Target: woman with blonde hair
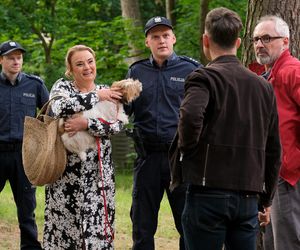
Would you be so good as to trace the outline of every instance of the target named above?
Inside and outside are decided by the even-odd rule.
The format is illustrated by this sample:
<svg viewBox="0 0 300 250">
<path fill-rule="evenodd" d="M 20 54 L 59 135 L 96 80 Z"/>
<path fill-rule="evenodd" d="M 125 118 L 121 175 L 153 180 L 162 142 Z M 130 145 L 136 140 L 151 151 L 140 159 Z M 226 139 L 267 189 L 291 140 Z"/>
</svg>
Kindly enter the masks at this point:
<svg viewBox="0 0 300 250">
<path fill-rule="evenodd" d="M 64 96 L 53 101 L 51 107 L 55 116 L 65 118 L 64 127 L 65 132 L 72 136 L 79 131 L 84 130 L 99 139 L 98 149 L 88 149 L 86 161 L 81 160 L 77 154 L 68 152 L 66 169 L 61 178 L 54 183 L 46 186 L 46 196 L 45 219 L 43 247 L 47 249 L 79 249 L 104 250 L 113 249 L 113 244 L 115 208 L 114 200 L 115 192 L 114 169 L 111 154 L 111 148 L 110 135 L 120 132 L 123 127 L 123 123 L 119 121 L 111 124 L 100 119 L 84 118 L 77 113 L 93 108 L 92 107 L 101 100 L 117 102 L 122 96 L 118 89 L 96 84 L 96 63 L 95 52 L 90 48 L 84 45 L 76 45 L 68 50 L 66 57 L 66 76 L 72 80 L 59 79 L 53 86 L 49 96 L 60 95 Z"/>
</svg>

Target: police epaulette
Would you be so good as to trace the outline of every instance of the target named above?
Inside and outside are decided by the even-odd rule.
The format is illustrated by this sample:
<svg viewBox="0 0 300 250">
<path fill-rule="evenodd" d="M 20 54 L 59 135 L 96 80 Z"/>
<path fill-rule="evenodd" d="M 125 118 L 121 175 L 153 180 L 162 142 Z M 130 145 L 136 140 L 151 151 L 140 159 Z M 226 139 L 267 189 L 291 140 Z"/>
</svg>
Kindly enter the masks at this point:
<svg viewBox="0 0 300 250">
<path fill-rule="evenodd" d="M 34 79 L 38 81 L 43 84 L 44 82 L 43 81 L 39 76 L 26 74 L 27 77 Z"/>
<path fill-rule="evenodd" d="M 180 55 L 179 57 L 184 60 L 189 62 L 195 65 L 196 66 L 202 65 L 201 64 L 201 63 L 194 59 L 190 57 Z"/>
<path fill-rule="evenodd" d="M 129 68 L 130 68 L 136 64 L 141 62 L 149 60 L 149 58 L 145 58 L 147 59 L 142 59 L 135 62 L 130 65 Z"/>
</svg>

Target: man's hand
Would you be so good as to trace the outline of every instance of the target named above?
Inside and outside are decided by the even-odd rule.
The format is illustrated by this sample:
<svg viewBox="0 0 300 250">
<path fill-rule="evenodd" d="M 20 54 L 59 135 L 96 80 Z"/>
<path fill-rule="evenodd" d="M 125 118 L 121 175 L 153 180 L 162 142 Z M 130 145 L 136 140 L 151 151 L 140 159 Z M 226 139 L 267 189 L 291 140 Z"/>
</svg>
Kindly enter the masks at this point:
<svg viewBox="0 0 300 250">
<path fill-rule="evenodd" d="M 258 218 L 260 223 L 260 226 L 265 226 L 270 223 L 270 217 L 271 207 L 266 207 L 263 212 L 259 212 L 258 214 Z"/>
</svg>

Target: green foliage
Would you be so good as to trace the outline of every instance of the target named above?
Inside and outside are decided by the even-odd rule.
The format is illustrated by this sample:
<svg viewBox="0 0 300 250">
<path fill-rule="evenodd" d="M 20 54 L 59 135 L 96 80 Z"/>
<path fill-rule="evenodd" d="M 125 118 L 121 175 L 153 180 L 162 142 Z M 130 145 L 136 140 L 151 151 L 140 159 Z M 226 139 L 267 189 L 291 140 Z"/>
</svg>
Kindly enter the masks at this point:
<svg viewBox="0 0 300 250">
<path fill-rule="evenodd" d="M 176 50 L 178 54 L 183 54 L 194 58 L 199 60 L 200 55 L 199 44 L 200 38 L 199 27 L 199 21 L 200 1 L 190 0 L 178 0 L 176 3 L 176 11 L 177 23 L 175 28 L 177 40 Z M 209 10 L 218 7 L 225 7 L 233 10 L 237 12 L 241 17 L 243 23 L 245 23 L 247 7 L 248 0 L 226 0 L 228 1 L 220 0 L 210 0 L 209 5 Z M 192 8 L 189 6 L 193 6 Z"/>
<path fill-rule="evenodd" d="M 62 67 L 57 66 L 53 64 L 46 64 L 43 70 L 44 70 L 44 81 L 49 91 L 50 91 L 52 86 L 59 78 L 64 77 L 65 68 L 61 66 Z"/>
<path fill-rule="evenodd" d="M 0 34 L 1 42 L 9 39 L 19 41 L 27 51 L 25 57 L 23 70 L 29 73 L 41 76 L 45 81 L 48 88 L 50 89 L 52 85 L 58 78 L 62 77 L 65 69 L 64 60 L 67 50 L 71 47 L 77 44 L 84 44 L 94 49 L 97 56 L 97 82 L 110 84 L 112 81 L 121 79 L 125 77 L 128 67 L 125 61 L 129 54 L 128 41 L 124 32 L 124 23 L 120 15 L 120 5 L 119 1 L 107 1 L 103 0 L 93 1 L 74 1 L 70 0 L 66 1 L 19 1 L 5 0 L 0 2 L 0 21 L 3 23 L 9 20 L 8 25 L 0 27 Z M 53 46 L 49 47 L 51 55 L 51 64 L 45 63 L 46 48 L 41 43 L 39 35 L 42 35 L 49 46 L 50 36 L 55 38 Z"/>
<path fill-rule="evenodd" d="M 121 14 L 121 9 L 120 0 L 83 0 L 85 1 L 79 0 L 68 0 L 69 4 L 68 5 L 71 10 L 76 17 L 81 20 L 97 20 L 99 19 L 105 21 L 109 21 L 113 19 L 114 17 L 122 15 Z M 59 2 L 63 5 L 66 1 L 57 1 Z"/>
<path fill-rule="evenodd" d="M 64 60 L 68 48 L 78 44 L 84 44 L 94 49 L 97 56 L 97 82 L 107 84 L 125 77 L 128 68 L 127 59 L 131 56 L 148 57 L 149 51 L 144 44 L 143 26 L 148 19 L 155 15 L 165 15 L 165 1 L 157 1 L 140 0 L 139 4 L 142 18 L 142 24 L 138 26 L 122 19 L 121 12 L 120 0 L 41 0 L 37 1 L 33 0 L 1 0 L 0 5 L 0 22 L 5 25 L 0 25 L 0 42 L 10 39 L 20 42 L 27 51 L 25 55 L 23 68 L 25 72 L 38 75 L 44 79 L 48 88 L 59 78 L 64 76 L 65 67 Z M 175 28 L 177 39 L 175 50 L 178 54 L 190 56 L 199 60 L 199 15 L 200 1 L 190 0 L 177 0 L 175 12 L 177 20 Z M 210 0 L 210 9 L 220 6 L 228 7 L 238 12 L 244 21 L 246 17 L 247 0 Z M 131 40 L 137 49 L 133 56 L 128 44 Z M 46 56 L 47 52 L 49 57 L 46 63 Z M 52 44 L 50 39 L 54 39 Z"/>
<path fill-rule="evenodd" d="M 247 8 L 248 1 L 246 0 L 226 0 L 228 1 L 220 0 L 213 0 L 215 1 L 210 1 L 210 3 L 209 8 L 211 9 L 219 7 L 225 7 L 230 9 L 233 10 L 239 14 L 243 22 L 243 24 L 245 24 Z"/>
<path fill-rule="evenodd" d="M 199 15 L 200 1 L 190 0 L 178 0 L 176 3 L 176 21 L 177 21 L 176 25 L 175 30 L 177 41 L 175 49 L 177 54 L 184 55 L 191 57 L 199 61 L 200 50 L 199 49 Z"/>
<path fill-rule="evenodd" d="M 144 24 L 148 21 L 147 20 L 154 16 L 166 16 L 165 1 L 155 1 L 143 0 L 139 0 L 139 4 L 142 18 L 143 25 Z"/>
</svg>

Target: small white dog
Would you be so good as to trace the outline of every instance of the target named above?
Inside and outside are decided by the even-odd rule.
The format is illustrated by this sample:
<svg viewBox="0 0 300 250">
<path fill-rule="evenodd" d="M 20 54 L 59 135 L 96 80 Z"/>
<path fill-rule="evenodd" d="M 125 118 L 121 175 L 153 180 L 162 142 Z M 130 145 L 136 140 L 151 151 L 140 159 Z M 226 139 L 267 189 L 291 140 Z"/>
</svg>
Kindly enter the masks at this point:
<svg viewBox="0 0 300 250">
<path fill-rule="evenodd" d="M 121 102 L 118 102 L 118 104 L 108 101 L 99 101 L 92 109 L 84 111 L 81 113 L 83 117 L 88 118 L 101 118 L 107 122 L 112 123 L 118 120 L 122 121 L 124 124 L 128 124 L 128 117 L 125 113 L 123 106 L 123 103 L 129 103 L 135 99 L 139 96 L 142 89 L 142 84 L 138 80 L 128 79 L 124 79 L 126 80 L 117 81 L 112 84 L 112 87 L 119 87 L 123 95 Z M 78 131 L 75 135 L 70 137 L 65 131 L 61 137 L 64 144 L 67 150 L 73 153 L 78 154 L 81 160 L 85 161 L 87 156 L 86 151 L 87 149 L 91 148 L 95 149 L 97 147 L 95 138 L 86 131 Z M 63 127 L 63 119 L 60 119 L 60 131 Z"/>
</svg>

